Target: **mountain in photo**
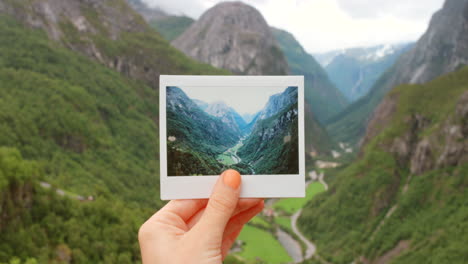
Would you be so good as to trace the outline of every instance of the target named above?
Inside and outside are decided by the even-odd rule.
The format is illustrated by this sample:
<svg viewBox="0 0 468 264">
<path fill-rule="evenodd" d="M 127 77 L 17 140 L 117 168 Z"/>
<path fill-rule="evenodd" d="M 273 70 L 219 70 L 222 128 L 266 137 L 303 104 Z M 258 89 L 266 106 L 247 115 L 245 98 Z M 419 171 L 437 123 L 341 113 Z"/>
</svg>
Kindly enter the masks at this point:
<svg viewBox="0 0 468 264">
<path fill-rule="evenodd" d="M 265 108 L 261 111 L 258 119 L 253 127 L 251 134 L 245 140 L 239 150 L 238 154 L 243 163 L 239 166 L 246 166 L 256 174 L 299 174 L 298 139 L 298 92 L 297 87 L 289 87 L 282 93 L 271 96 Z"/>
<path fill-rule="evenodd" d="M 468 64 L 468 0 L 447 0 L 442 9 L 434 14 L 427 30 L 424 34 L 410 50 L 402 54 L 393 66 L 378 79 L 367 95 L 361 98 L 327 121 L 327 130 L 335 140 L 353 143 L 358 143 L 365 133 L 367 124 L 371 119 L 377 107 L 381 102 L 386 93 L 394 87 L 404 83 L 417 84 L 429 81 L 441 75 L 458 69 Z"/>
<path fill-rule="evenodd" d="M 399 45 L 383 45 L 367 48 L 354 48 L 343 50 L 337 55 L 324 67 L 331 80 L 351 102 L 355 101 L 365 95 L 383 73 L 391 67 L 399 57 L 403 53 L 411 48 L 414 44 L 401 44 Z"/>
<path fill-rule="evenodd" d="M 220 154 L 233 145 L 240 139 L 241 133 L 239 130 L 233 130 L 228 123 L 223 120 L 223 117 L 215 117 L 208 114 L 204 111 L 195 103 L 178 87 L 167 87 L 166 91 L 167 95 L 166 120 L 167 118 L 167 145 L 168 175 L 218 175 L 222 170 L 222 166 L 216 160 L 216 156 Z"/>
<path fill-rule="evenodd" d="M 221 102 L 207 104 L 200 100 L 192 100 L 179 87 L 167 87 L 167 125 L 168 167 L 169 175 L 215 175 L 224 169 L 231 168 L 237 169 L 243 174 L 298 174 L 298 165 L 298 94 L 297 87 L 288 87 L 284 92 L 270 96 L 267 105 L 247 124 L 243 119 L 234 109 Z M 204 110 L 200 106 L 207 106 Z"/>
<path fill-rule="evenodd" d="M 219 68 L 227 69 L 235 74 L 246 75 L 283 75 L 288 73 L 288 65 L 284 56 L 277 44 L 276 40 L 272 34 L 268 25 L 263 17 L 258 10 L 248 5 L 238 2 L 222 2 L 211 8 L 207 11 L 181 35 L 171 43 L 177 48 L 182 51 L 187 55 L 199 61 L 207 63 Z"/>
</svg>

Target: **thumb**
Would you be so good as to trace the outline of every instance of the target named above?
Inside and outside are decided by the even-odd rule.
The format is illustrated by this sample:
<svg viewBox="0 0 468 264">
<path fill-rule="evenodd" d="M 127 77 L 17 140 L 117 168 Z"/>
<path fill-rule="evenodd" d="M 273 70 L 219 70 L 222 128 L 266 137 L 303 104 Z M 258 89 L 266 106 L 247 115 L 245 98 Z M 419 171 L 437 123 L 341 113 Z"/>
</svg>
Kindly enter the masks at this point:
<svg viewBox="0 0 468 264">
<path fill-rule="evenodd" d="M 223 235 L 224 230 L 236 207 L 239 197 L 241 181 L 241 175 L 236 171 L 231 169 L 224 172 L 219 178 L 210 197 L 205 211 L 199 222 L 199 228 L 202 230 L 209 230 L 215 234 L 219 235 L 221 240 Z"/>
</svg>

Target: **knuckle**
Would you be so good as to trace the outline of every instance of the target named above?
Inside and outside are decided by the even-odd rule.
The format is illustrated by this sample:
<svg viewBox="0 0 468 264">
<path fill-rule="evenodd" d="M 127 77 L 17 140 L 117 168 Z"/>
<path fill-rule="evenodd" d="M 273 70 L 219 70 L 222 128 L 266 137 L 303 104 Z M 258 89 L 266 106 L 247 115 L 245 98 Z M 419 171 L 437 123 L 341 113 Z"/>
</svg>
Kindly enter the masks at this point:
<svg viewBox="0 0 468 264">
<path fill-rule="evenodd" d="M 224 213 L 231 212 L 233 207 L 236 205 L 231 200 L 224 196 L 218 195 L 216 195 L 211 198 L 209 205 L 216 211 Z"/>
</svg>

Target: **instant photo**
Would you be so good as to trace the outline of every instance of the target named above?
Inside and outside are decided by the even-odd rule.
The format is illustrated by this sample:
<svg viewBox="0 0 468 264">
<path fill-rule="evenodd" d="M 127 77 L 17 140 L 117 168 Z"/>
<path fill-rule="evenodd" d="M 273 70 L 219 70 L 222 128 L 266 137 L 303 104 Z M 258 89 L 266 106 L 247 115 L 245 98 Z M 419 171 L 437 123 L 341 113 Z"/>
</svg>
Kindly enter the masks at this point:
<svg viewBox="0 0 468 264">
<path fill-rule="evenodd" d="M 215 179 L 226 169 L 235 169 L 243 175 L 242 197 L 274 197 L 289 196 L 302 196 L 304 190 L 289 192 L 283 189 L 299 190 L 294 186 L 294 180 L 301 179 L 304 186 L 303 97 L 303 78 L 291 76 L 286 77 L 206 76 L 161 76 L 160 97 L 161 119 L 161 196 L 168 199 L 181 198 L 208 198 Z M 272 186 L 275 182 L 280 185 L 283 182 L 292 186 L 282 186 L 283 192 L 274 192 L 280 186 Z M 166 187 L 169 182 L 173 182 L 171 189 L 178 189 L 178 191 L 169 191 Z"/>
</svg>

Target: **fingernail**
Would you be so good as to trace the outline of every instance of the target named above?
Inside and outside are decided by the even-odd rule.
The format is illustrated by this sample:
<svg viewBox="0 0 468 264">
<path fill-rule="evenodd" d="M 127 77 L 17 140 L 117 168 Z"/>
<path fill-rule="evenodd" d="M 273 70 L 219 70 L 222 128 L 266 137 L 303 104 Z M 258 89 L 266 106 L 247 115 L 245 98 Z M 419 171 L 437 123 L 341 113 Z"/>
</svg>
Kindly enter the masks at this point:
<svg viewBox="0 0 468 264">
<path fill-rule="evenodd" d="M 223 178 L 224 184 L 225 184 L 234 189 L 237 189 L 239 186 L 241 182 L 241 177 L 239 173 L 235 170 L 229 169 L 223 173 Z"/>
</svg>

